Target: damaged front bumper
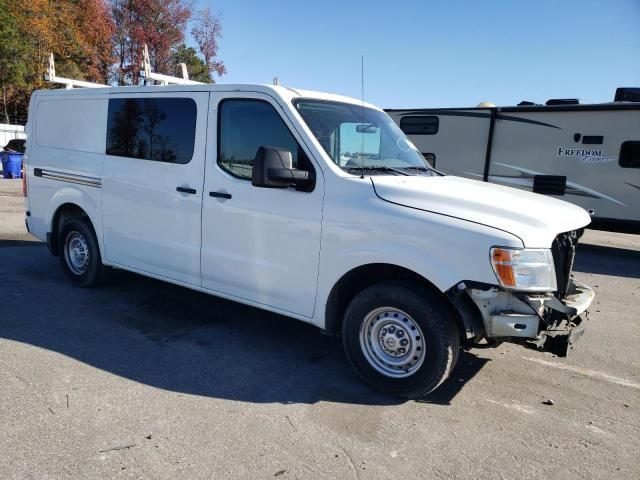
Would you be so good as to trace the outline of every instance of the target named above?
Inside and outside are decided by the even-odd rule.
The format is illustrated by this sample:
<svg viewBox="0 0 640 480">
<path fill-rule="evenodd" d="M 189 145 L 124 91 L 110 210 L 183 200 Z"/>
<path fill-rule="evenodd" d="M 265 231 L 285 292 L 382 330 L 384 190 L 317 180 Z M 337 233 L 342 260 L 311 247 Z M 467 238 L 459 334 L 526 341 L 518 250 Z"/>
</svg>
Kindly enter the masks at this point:
<svg viewBox="0 0 640 480">
<path fill-rule="evenodd" d="M 553 352 L 560 356 L 566 356 L 573 344 L 583 335 L 587 310 L 596 296 L 592 289 L 578 282 L 572 280 L 564 298 L 559 299 L 551 293 L 537 294 L 510 292 L 494 287 L 488 289 L 468 288 L 467 292 L 481 313 L 485 331 L 484 337 L 488 340 L 494 342 L 508 341 L 522 343 L 537 349 Z"/>
</svg>

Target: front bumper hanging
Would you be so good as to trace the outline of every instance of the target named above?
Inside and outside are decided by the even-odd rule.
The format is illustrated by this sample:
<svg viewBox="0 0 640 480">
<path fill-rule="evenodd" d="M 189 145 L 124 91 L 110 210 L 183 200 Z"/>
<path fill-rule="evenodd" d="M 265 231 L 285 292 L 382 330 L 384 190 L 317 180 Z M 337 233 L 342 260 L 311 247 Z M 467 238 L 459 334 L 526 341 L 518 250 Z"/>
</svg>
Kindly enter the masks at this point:
<svg viewBox="0 0 640 480">
<path fill-rule="evenodd" d="M 595 293 L 591 288 L 578 282 L 572 280 L 566 296 L 562 301 L 553 296 L 545 297 L 539 304 L 538 311 L 546 309 L 550 310 L 547 322 L 547 328 L 541 332 L 540 338 L 528 341 L 530 345 L 538 349 L 552 352 L 559 356 L 567 356 L 572 347 L 584 334 L 589 307 L 595 298 Z M 535 308 L 537 299 L 531 299 L 530 305 Z"/>
<path fill-rule="evenodd" d="M 485 337 L 494 342 L 508 341 L 525 344 L 536 349 L 552 352 L 560 356 L 566 356 L 571 348 L 584 332 L 587 310 L 595 298 L 593 290 L 585 285 L 571 280 L 567 293 L 564 298 L 558 299 L 552 294 L 529 294 L 503 291 L 495 287 L 485 290 L 470 288 L 466 291 L 481 312 L 485 328 Z"/>
</svg>

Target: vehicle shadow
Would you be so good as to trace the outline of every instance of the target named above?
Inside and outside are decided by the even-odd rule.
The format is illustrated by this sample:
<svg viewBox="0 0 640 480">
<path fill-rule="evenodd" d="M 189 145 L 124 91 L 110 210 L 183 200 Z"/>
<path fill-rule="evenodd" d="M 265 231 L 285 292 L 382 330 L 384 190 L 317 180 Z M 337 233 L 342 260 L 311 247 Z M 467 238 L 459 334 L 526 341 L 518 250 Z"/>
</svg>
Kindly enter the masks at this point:
<svg viewBox="0 0 640 480">
<path fill-rule="evenodd" d="M 71 286 L 63 274 L 56 258 L 50 256 L 44 246 L 30 242 L 5 244 L 0 242 L 0 337 L 54 351 L 108 372 L 154 387 L 184 393 L 250 402 L 313 403 L 323 401 L 359 404 L 387 405 L 400 404 L 404 401 L 374 392 L 358 378 L 343 354 L 340 339 L 321 335 L 315 327 L 292 319 L 130 273 L 118 272 L 114 281 L 102 288 L 82 289 Z M 450 379 L 424 401 L 447 406 L 468 380 L 488 361 L 462 351 L 458 365 Z"/>
<path fill-rule="evenodd" d="M 574 270 L 579 272 L 633 278 L 640 278 L 640 250 L 635 250 L 608 246 L 583 243 L 578 245 L 578 250 L 575 261 Z"/>
</svg>

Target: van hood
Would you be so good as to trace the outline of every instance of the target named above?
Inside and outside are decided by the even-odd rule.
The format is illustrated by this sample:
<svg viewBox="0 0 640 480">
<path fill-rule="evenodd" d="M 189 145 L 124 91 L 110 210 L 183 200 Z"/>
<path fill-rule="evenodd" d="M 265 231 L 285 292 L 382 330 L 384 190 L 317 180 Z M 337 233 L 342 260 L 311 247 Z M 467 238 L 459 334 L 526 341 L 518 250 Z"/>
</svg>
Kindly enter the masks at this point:
<svg viewBox="0 0 640 480">
<path fill-rule="evenodd" d="M 557 234 L 584 227 L 591 222 L 589 214 L 583 209 L 575 205 L 539 194 L 532 193 L 509 187 L 453 176 L 428 177 L 424 176 L 372 176 L 371 179 L 376 195 L 386 201 L 408 207 L 458 218 L 496 228 L 510 233 L 520 238 L 525 247 L 538 248 L 549 248 Z"/>
</svg>

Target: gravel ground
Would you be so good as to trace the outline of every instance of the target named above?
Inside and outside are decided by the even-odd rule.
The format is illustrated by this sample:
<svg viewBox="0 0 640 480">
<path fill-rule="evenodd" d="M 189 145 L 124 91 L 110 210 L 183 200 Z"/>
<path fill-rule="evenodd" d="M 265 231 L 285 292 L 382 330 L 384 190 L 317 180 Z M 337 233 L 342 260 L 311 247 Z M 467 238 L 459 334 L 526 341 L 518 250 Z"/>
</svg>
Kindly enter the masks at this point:
<svg viewBox="0 0 640 480">
<path fill-rule="evenodd" d="M 25 232 L 20 181 L 0 180 L 0 478 L 300 478 L 369 478 L 640 479 L 640 236 L 587 231 L 576 260 L 576 278 L 596 288 L 597 296 L 585 335 L 567 359 L 513 345 L 463 353 L 450 381 L 424 402 L 401 401 L 378 394 L 362 384 L 348 365 L 337 339 L 319 335 L 316 329 L 296 321 L 128 273 L 120 273 L 110 286 L 92 290 L 75 289 L 65 280 L 57 259 Z"/>
</svg>

